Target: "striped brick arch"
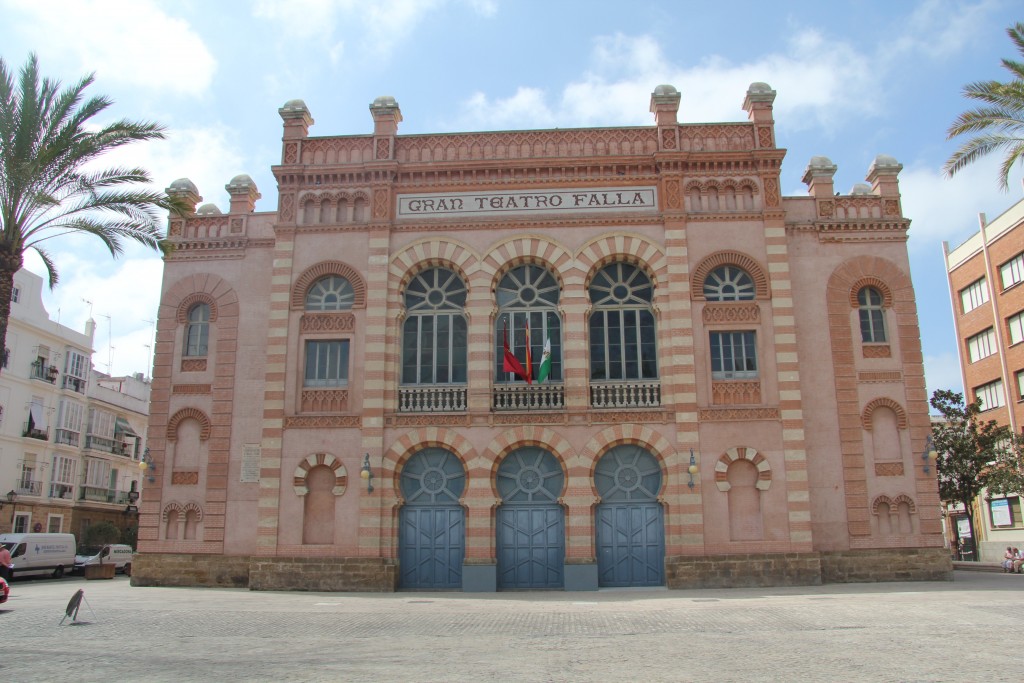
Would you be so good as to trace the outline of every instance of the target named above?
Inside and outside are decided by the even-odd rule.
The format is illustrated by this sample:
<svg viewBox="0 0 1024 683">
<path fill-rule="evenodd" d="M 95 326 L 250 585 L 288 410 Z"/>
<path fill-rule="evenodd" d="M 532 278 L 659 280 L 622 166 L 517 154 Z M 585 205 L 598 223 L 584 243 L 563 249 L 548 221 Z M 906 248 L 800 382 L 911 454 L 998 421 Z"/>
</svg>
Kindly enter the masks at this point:
<svg viewBox="0 0 1024 683">
<path fill-rule="evenodd" d="M 500 499 L 496 487 L 496 476 L 499 465 L 503 458 L 515 449 L 528 446 L 538 446 L 547 450 L 561 463 L 566 474 L 566 483 L 571 476 L 570 469 L 575 452 L 569 441 L 548 428 L 536 426 L 520 426 L 506 431 L 492 440 L 487 450 L 482 453 L 485 462 L 490 462 L 489 479 L 495 499 Z"/>
<path fill-rule="evenodd" d="M 665 437 L 646 426 L 635 424 L 623 424 L 604 429 L 592 437 L 580 452 L 579 459 L 584 466 L 591 481 L 598 461 L 611 448 L 621 445 L 635 445 L 643 447 L 649 452 L 662 464 L 664 476 L 663 483 L 668 483 L 667 468 L 677 463 L 677 454 L 671 444 Z"/>
<path fill-rule="evenodd" d="M 405 433 L 394 442 L 384 454 L 384 467 L 394 478 L 394 491 L 400 491 L 398 479 L 402 468 L 413 455 L 427 448 L 437 447 L 449 451 L 461 460 L 466 471 L 468 481 L 473 478 L 472 466 L 478 456 L 471 443 L 459 432 L 446 428 L 426 427 Z"/>
<path fill-rule="evenodd" d="M 344 495 L 347 485 L 347 470 L 341 461 L 333 455 L 328 453 L 317 453 L 309 455 L 300 462 L 293 473 L 293 489 L 297 496 L 304 496 L 308 494 L 307 477 L 310 470 L 320 465 L 329 467 L 335 473 L 335 484 L 331 492 L 336 496 Z"/>
<path fill-rule="evenodd" d="M 366 308 L 366 284 L 359 272 L 350 266 L 340 261 L 325 261 L 317 264 L 304 271 L 296 280 L 292 288 L 290 306 L 292 310 L 304 310 L 307 290 L 318 280 L 325 276 L 332 275 L 343 277 L 351 284 L 354 294 L 353 309 Z"/>
<path fill-rule="evenodd" d="M 906 429 L 908 422 L 906 412 L 900 404 L 890 398 L 880 397 L 871 401 L 866 405 L 862 414 L 862 422 L 863 428 L 867 431 L 872 431 L 872 414 L 875 409 L 879 407 L 886 407 L 892 410 L 897 416 L 897 425 L 899 429 Z"/>
<path fill-rule="evenodd" d="M 878 509 L 881 504 L 888 504 L 891 510 L 903 503 L 907 503 L 912 514 L 916 513 L 916 506 L 913 500 L 905 494 L 901 494 L 894 499 L 884 495 L 879 496 L 872 502 L 872 513 L 878 515 Z"/>
<path fill-rule="evenodd" d="M 892 291 L 888 285 L 882 280 L 877 277 L 869 276 L 860 279 L 851 286 L 850 293 L 850 306 L 855 309 L 859 308 L 858 293 L 865 287 L 873 287 L 880 293 L 883 299 L 882 307 L 887 309 L 891 308 L 893 304 L 893 296 Z"/>
<path fill-rule="evenodd" d="M 389 277 L 389 298 L 394 294 L 394 302 L 412 279 L 421 272 L 436 267 L 447 268 L 459 275 L 468 286 L 472 275 L 479 269 L 479 256 L 467 245 L 452 240 L 436 239 L 427 239 L 410 245 L 393 255 L 390 266 Z"/>
<path fill-rule="evenodd" d="M 196 521 L 202 521 L 203 517 L 203 511 L 201 506 L 194 502 L 182 504 L 173 501 L 164 506 L 161 517 L 163 522 L 167 522 L 170 512 L 177 512 L 179 516 L 183 519 L 187 513 L 192 512 L 196 513 Z"/>
<path fill-rule="evenodd" d="M 594 276 L 606 265 L 616 262 L 625 262 L 638 267 L 649 277 L 657 292 L 659 283 L 667 282 L 667 265 L 663 248 L 640 235 L 626 234 L 618 234 L 605 236 L 594 240 L 577 251 L 576 258 L 579 268 L 587 273 L 584 282 L 584 289 L 588 288 Z"/>
<path fill-rule="evenodd" d="M 208 305 L 210 309 L 210 316 L 208 322 L 213 323 L 217 321 L 218 311 L 217 302 L 215 298 L 208 293 L 204 292 L 198 292 L 189 295 L 182 299 L 178 305 L 176 317 L 177 322 L 183 325 L 188 323 L 188 313 L 197 304 L 204 303 Z"/>
<path fill-rule="evenodd" d="M 534 264 L 548 266 L 561 287 L 564 291 L 566 275 L 574 268 L 574 261 L 571 253 L 564 247 L 546 238 L 534 235 L 508 239 L 489 248 L 486 256 L 481 263 L 482 271 L 491 278 L 490 288 L 493 292 L 501 278 L 506 272 L 519 265 Z"/>
<path fill-rule="evenodd" d="M 740 252 L 728 251 L 721 251 L 708 256 L 694 269 L 691 281 L 692 283 L 691 295 L 694 300 L 704 300 L 704 280 L 715 269 L 724 265 L 731 265 L 741 268 L 747 272 L 754 282 L 756 299 L 769 299 L 770 295 L 768 283 L 767 272 L 756 260 Z"/>
<path fill-rule="evenodd" d="M 772 473 L 769 463 L 765 457 L 758 453 L 755 449 L 747 447 L 735 447 L 727 450 L 715 464 L 715 482 L 719 491 L 726 492 L 730 490 L 731 486 L 728 482 L 727 475 L 728 469 L 731 464 L 741 459 L 749 461 L 755 466 L 758 472 L 758 477 L 755 487 L 761 491 L 767 491 L 770 487 L 772 480 Z"/>
<path fill-rule="evenodd" d="M 205 441 L 209 439 L 211 432 L 211 423 L 207 415 L 199 409 L 190 407 L 179 410 L 168 421 L 166 437 L 168 441 L 173 442 L 177 440 L 177 431 L 181 423 L 187 419 L 195 419 L 200 425 L 200 440 Z"/>
</svg>

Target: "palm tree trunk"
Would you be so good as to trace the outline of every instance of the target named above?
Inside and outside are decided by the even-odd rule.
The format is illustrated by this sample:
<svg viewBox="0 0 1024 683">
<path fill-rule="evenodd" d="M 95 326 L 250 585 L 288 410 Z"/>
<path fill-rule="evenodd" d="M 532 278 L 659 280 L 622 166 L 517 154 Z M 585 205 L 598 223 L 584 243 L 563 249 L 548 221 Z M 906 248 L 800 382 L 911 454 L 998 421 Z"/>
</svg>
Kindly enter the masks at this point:
<svg viewBox="0 0 1024 683">
<path fill-rule="evenodd" d="M 16 253 L 0 248 L 0 352 L 4 363 L 0 363 L 0 372 L 7 361 L 6 337 L 11 307 L 12 294 L 14 283 L 14 275 L 23 266 L 23 258 L 20 252 Z"/>
</svg>

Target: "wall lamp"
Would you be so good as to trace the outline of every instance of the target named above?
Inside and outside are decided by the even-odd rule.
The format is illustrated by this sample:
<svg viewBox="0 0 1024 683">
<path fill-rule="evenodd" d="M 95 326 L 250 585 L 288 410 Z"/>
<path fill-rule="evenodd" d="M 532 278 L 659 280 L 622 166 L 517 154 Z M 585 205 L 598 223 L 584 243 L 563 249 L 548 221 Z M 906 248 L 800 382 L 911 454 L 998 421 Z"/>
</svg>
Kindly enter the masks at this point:
<svg viewBox="0 0 1024 683">
<path fill-rule="evenodd" d="M 147 478 L 151 483 L 156 481 L 156 465 L 150 458 L 150 453 L 149 448 L 146 448 L 141 459 L 138 464 L 140 471 L 144 474 L 148 475 Z"/>
<path fill-rule="evenodd" d="M 921 456 L 923 461 L 923 471 L 926 475 L 930 473 L 930 466 L 933 466 L 937 460 L 938 454 L 935 448 L 931 435 L 929 434 L 926 441 L 925 449 Z"/>
<path fill-rule="evenodd" d="M 367 453 L 364 458 L 364 461 L 360 473 L 361 478 L 366 481 L 368 493 L 372 493 L 374 489 L 372 483 L 373 476 L 369 460 L 369 454 Z"/>
<path fill-rule="evenodd" d="M 16 493 L 12 488 L 6 495 L 6 501 L 12 505 L 16 501 L 17 495 Z M 0 500 L 0 509 L 4 508 L 3 507 L 3 500 Z"/>
<path fill-rule="evenodd" d="M 691 447 L 690 452 L 690 460 L 688 470 L 689 476 L 688 487 L 692 490 L 695 485 L 694 477 L 698 472 L 699 470 L 696 464 L 694 451 Z"/>
</svg>

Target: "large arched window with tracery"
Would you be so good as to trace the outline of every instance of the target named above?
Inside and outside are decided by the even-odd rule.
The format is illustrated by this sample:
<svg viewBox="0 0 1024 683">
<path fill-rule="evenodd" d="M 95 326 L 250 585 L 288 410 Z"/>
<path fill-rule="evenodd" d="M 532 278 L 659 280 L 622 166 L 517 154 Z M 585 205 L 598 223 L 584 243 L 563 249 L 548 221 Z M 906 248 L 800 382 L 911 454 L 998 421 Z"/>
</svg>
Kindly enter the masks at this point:
<svg viewBox="0 0 1024 683">
<path fill-rule="evenodd" d="M 402 384 L 436 384 L 465 383 L 467 379 L 467 323 L 464 311 L 467 295 L 466 285 L 456 273 L 446 268 L 434 268 L 416 275 L 407 286 L 404 298 L 406 318 L 403 324 L 402 357 Z"/>
<path fill-rule="evenodd" d="M 335 275 L 329 275 L 314 282 L 307 291 L 305 299 L 305 311 L 339 311 L 352 309 L 355 298 L 355 292 L 350 282 L 345 278 Z"/>
<path fill-rule="evenodd" d="M 738 266 L 730 265 L 723 265 L 711 271 L 704 280 L 703 291 L 705 299 L 712 302 L 754 300 L 756 292 L 755 285 L 751 275 Z"/>
<path fill-rule="evenodd" d="M 550 369 L 544 381 L 562 381 L 561 344 L 561 322 L 557 309 L 560 296 L 560 287 L 554 276 L 546 269 L 537 265 L 523 265 L 514 268 L 502 277 L 496 290 L 496 300 L 499 311 L 495 331 L 495 379 L 499 382 L 524 381 L 527 375 L 520 376 L 504 370 L 506 338 L 509 351 L 533 382 L 539 378 L 546 346 L 550 344 Z"/>
<path fill-rule="evenodd" d="M 590 380 L 624 380 L 653 379 L 658 377 L 655 323 L 652 307 L 653 286 L 649 278 L 638 267 L 625 263 L 612 263 L 597 273 L 590 284 L 589 293 L 593 309 L 589 322 L 590 346 Z"/>
</svg>

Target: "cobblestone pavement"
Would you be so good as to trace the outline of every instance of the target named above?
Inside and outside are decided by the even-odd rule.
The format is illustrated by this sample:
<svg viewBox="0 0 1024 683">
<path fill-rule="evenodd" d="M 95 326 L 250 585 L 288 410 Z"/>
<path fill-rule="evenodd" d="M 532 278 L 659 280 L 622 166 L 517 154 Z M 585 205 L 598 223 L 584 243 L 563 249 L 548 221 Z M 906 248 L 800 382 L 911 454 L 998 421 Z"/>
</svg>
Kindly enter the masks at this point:
<svg viewBox="0 0 1024 683">
<path fill-rule="evenodd" d="M 814 587 L 718 590 L 612 589 L 586 593 L 542 592 L 483 594 L 401 592 L 392 594 L 250 592 L 243 589 L 132 588 L 126 576 L 102 582 L 75 578 L 14 581 L 11 600 L 0 608 L 4 636 L 0 665 L 0 681 L 475 681 L 986 681 L 1019 681 L 1024 664 L 1019 635 L 1024 606 L 1024 575 L 956 571 L 954 582 L 861 584 Z M 85 595 L 76 622 L 62 618 L 69 599 L 81 587 Z"/>
</svg>

